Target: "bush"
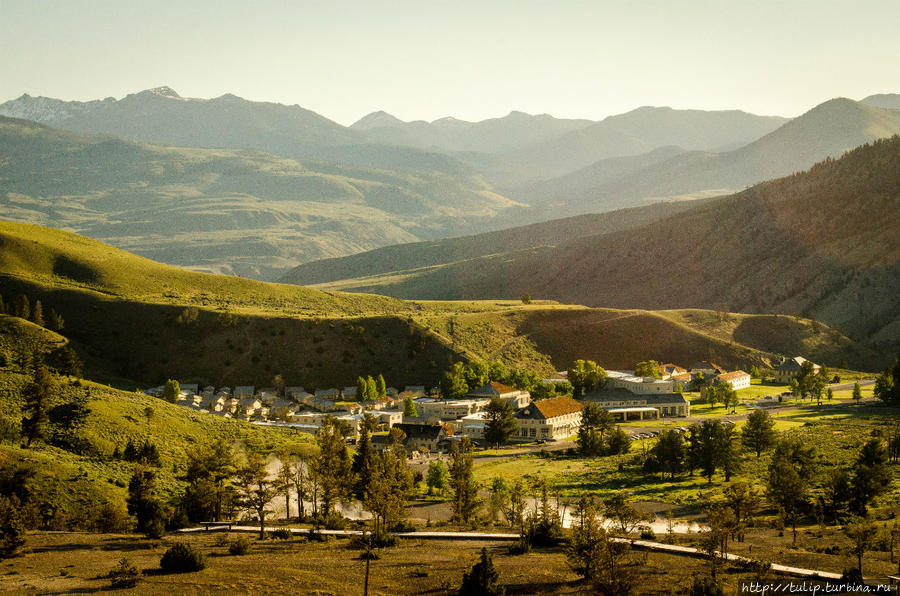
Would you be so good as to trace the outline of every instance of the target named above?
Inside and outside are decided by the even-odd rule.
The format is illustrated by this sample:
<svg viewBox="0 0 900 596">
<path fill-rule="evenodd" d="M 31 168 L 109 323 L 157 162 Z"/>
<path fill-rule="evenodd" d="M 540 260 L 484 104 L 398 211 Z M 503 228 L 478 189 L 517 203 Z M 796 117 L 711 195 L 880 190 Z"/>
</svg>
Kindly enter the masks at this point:
<svg viewBox="0 0 900 596">
<path fill-rule="evenodd" d="M 122 533 L 127 531 L 131 527 L 132 523 L 129 517 L 125 502 L 121 499 L 111 500 L 107 501 L 96 510 L 94 525 L 99 532 L 104 533 Z"/>
<path fill-rule="evenodd" d="M 284 540 L 288 540 L 293 538 L 293 533 L 289 529 L 285 528 L 278 528 L 272 532 L 272 537 L 276 539 Z"/>
<path fill-rule="evenodd" d="M 205 569 L 207 565 L 207 560 L 203 553 L 186 543 L 179 543 L 168 549 L 161 559 L 160 564 L 161 568 L 166 571 L 172 573 L 191 572 Z"/>
<path fill-rule="evenodd" d="M 126 558 L 122 558 L 114 569 L 110 572 L 109 577 L 111 581 L 111 588 L 116 589 L 125 589 L 134 587 L 141 578 L 141 572 Z"/>
<path fill-rule="evenodd" d="M 228 549 L 230 554 L 235 556 L 248 554 L 251 543 L 246 537 L 241 536 L 236 539 L 230 543 Z"/>
<path fill-rule="evenodd" d="M 653 530 L 649 527 L 642 527 L 640 533 L 640 539 L 645 540 L 656 540 L 656 536 Z"/>
<path fill-rule="evenodd" d="M 688 592 L 692 596 L 721 596 L 725 594 L 721 585 L 710 577 L 706 576 L 703 577 L 695 576 L 692 584 Z"/>
<path fill-rule="evenodd" d="M 346 519 L 340 515 L 335 512 L 331 512 L 323 519 L 323 524 L 326 529 L 333 530 L 341 530 L 345 529 L 346 525 Z"/>
</svg>

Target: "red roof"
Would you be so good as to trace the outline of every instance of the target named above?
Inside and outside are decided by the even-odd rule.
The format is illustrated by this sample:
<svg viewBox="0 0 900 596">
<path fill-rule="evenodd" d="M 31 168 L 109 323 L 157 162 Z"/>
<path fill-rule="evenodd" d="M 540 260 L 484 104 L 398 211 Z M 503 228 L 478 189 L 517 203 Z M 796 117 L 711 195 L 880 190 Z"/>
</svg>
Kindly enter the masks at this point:
<svg viewBox="0 0 900 596">
<path fill-rule="evenodd" d="M 583 405 L 570 397 L 566 396 L 562 396 L 554 398 L 540 400 L 531 404 L 547 419 L 583 410 Z"/>
</svg>

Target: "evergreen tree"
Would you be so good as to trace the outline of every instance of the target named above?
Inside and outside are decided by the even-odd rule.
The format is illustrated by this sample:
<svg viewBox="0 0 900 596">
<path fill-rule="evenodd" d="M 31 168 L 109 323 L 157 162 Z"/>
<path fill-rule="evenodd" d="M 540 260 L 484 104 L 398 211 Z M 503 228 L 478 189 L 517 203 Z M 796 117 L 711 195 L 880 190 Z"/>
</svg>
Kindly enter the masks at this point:
<svg viewBox="0 0 900 596">
<path fill-rule="evenodd" d="M 136 530 L 152 535 L 161 533 L 163 521 L 163 510 L 157 496 L 156 473 L 150 467 L 143 464 L 138 464 L 129 483 L 128 490 L 127 505 L 129 513 L 136 518 Z"/>
<path fill-rule="evenodd" d="M 681 471 L 683 467 L 685 458 L 685 450 L 683 438 L 680 433 L 674 430 L 668 430 L 663 432 L 659 435 L 657 444 L 653 447 L 653 452 L 659 463 L 664 477 L 667 472 L 669 473 L 671 478 L 674 479 L 676 473 Z"/>
<path fill-rule="evenodd" d="M 581 497 L 576 508 L 574 517 L 576 521 L 573 525 L 571 538 L 566 552 L 568 561 L 573 570 L 589 582 L 599 575 L 599 568 L 602 562 L 605 533 L 597 518 L 597 511 L 593 497 Z"/>
<path fill-rule="evenodd" d="M 55 392 L 55 382 L 46 368 L 41 364 L 36 367 L 32 381 L 26 387 L 24 391 L 24 416 L 21 423 L 23 435 L 26 439 L 26 447 L 30 447 L 33 441 L 37 439 L 44 439 L 49 418 L 48 412 Z"/>
<path fill-rule="evenodd" d="M 854 383 L 852 394 L 852 399 L 858 403 L 860 399 L 861 401 L 862 395 L 861 387 L 858 381 Z"/>
<path fill-rule="evenodd" d="M 180 394 L 180 387 L 177 380 L 168 379 L 165 384 L 162 398 L 170 403 L 176 403 Z"/>
<path fill-rule="evenodd" d="M 450 485 L 453 492 L 453 499 L 451 503 L 453 514 L 453 519 L 459 523 L 467 524 L 472 518 L 478 505 L 477 494 L 477 486 L 474 480 L 473 471 L 473 460 L 471 452 L 471 444 L 467 438 L 463 438 L 459 443 L 455 444 L 451 453 L 449 470 L 450 476 Z"/>
<path fill-rule="evenodd" d="M 59 371 L 60 373 L 78 378 L 82 378 L 82 369 L 83 363 L 76 351 L 68 344 L 59 349 L 58 356 L 60 364 Z"/>
<path fill-rule="evenodd" d="M 362 376 L 358 376 L 356 383 L 356 401 L 366 401 L 370 399 L 369 394 L 368 385 L 366 381 Z"/>
<path fill-rule="evenodd" d="M 567 369 L 567 377 L 569 382 L 573 387 L 573 397 L 578 400 L 583 394 L 593 390 L 602 388 L 608 375 L 605 370 L 592 361 L 576 360 L 571 368 Z"/>
<path fill-rule="evenodd" d="M 891 471 L 887 468 L 888 452 L 883 441 L 879 438 L 871 438 L 861 449 L 854 468 L 851 484 L 853 493 L 852 504 L 854 511 L 861 515 L 865 515 L 868 504 L 877 496 L 884 492 L 891 479 Z"/>
<path fill-rule="evenodd" d="M 586 402 L 582 411 L 582 423 L 578 433 L 578 446 L 583 456 L 596 456 L 601 454 L 603 450 L 604 434 L 614 426 L 613 417 L 608 411 L 595 402 Z"/>
<path fill-rule="evenodd" d="M 742 443 L 745 448 L 756 452 L 758 458 L 762 451 L 771 447 L 774 443 L 777 435 L 774 429 L 775 422 L 767 411 L 758 409 L 750 413 L 741 432 Z"/>
<path fill-rule="evenodd" d="M 20 547 L 24 546 L 26 529 L 21 510 L 21 504 L 18 498 L 14 496 L 8 497 L 0 494 L 0 559 L 14 555 Z"/>
<path fill-rule="evenodd" d="M 4 302 L 2 294 L 0 294 L 0 315 L 2 315 L 7 314 L 7 310 Z"/>
<path fill-rule="evenodd" d="M 487 552 L 486 548 L 483 547 L 481 552 L 480 561 L 473 566 L 470 572 L 464 573 L 461 587 L 458 593 L 461 596 L 503 596 L 506 592 L 499 584 L 499 575 L 494 567 L 491 556 Z"/>
<path fill-rule="evenodd" d="M 407 418 L 414 418 L 418 416 L 418 413 L 414 402 L 412 396 L 408 396 L 404 401 L 403 412 L 404 419 Z"/>
<path fill-rule="evenodd" d="M 386 385 L 385 380 L 382 374 L 379 374 L 375 380 L 376 384 L 376 397 L 386 397 Z"/>
<path fill-rule="evenodd" d="M 630 450 L 631 442 L 626 432 L 618 426 L 615 426 L 613 430 L 610 434 L 607 443 L 607 454 L 614 455 L 626 453 Z"/>
<path fill-rule="evenodd" d="M 365 496 L 367 488 L 371 485 L 372 479 L 372 463 L 374 455 L 369 434 L 369 429 L 364 425 L 362 425 L 360 436 L 357 446 L 357 450 L 353 457 L 352 470 L 355 478 L 354 487 L 354 495 L 358 499 L 362 500 Z"/>
<path fill-rule="evenodd" d="M 875 397 L 885 402 L 896 403 L 900 402 L 900 358 L 898 358 L 885 372 L 877 377 L 874 392 Z"/>
<path fill-rule="evenodd" d="M 45 326 L 45 320 L 44 320 L 42 304 L 40 300 L 36 300 L 33 307 L 31 315 L 31 321 L 40 326 Z"/>
<path fill-rule="evenodd" d="M 369 375 L 366 380 L 367 392 L 367 400 L 374 400 L 379 397 L 377 382 Z"/>
<path fill-rule="evenodd" d="M 51 307 L 48 312 L 47 319 L 47 324 L 48 328 L 54 331 L 59 332 L 64 329 L 64 319 L 57 313 L 53 307 Z"/>
<path fill-rule="evenodd" d="M 29 297 L 21 293 L 14 301 L 12 310 L 12 314 L 17 317 L 24 319 L 29 319 L 31 313 Z"/>
<path fill-rule="evenodd" d="M 351 492 L 353 487 L 352 462 L 342 435 L 333 418 L 327 418 L 316 435 L 316 442 L 319 447 L 319 454 L 315 461 L 314 470 L 320 488 L 322 504 L 322 514 L 327 517 L 331 513 L 334 506 L 338 501 L 345 500 Z"/>
<path fill-rule="evenodd" d="M 805 446 L 798 438 L 784 438 L 777 444 L 768 469 L 767 490 L 770 501 L 777 507 L 784 522 L 792 526 L 793 536 L 793 544 L 796 544 L 796 526 L 807 500 L 809 483 L 815 468 L 815 453 L 813 449 Z"/>
<path fill-rule="evenodd" d="M 209 445 L 187 452 L 188 462 L 186 477 L 188 484 L 184 499 L 185 508 L 190 518 L 197 521 L 221 521 L 224 514 L 230 514 L 235 497 L 235 492 L 231 481 L 236 471 L 235 455 L 231 444 L 224 439 L 220 439 Z M 135 447 L 129 442 L 133 452 Z"/>
<path fill-rule="evenodd" d="M 406 502 L 412 490 L 412 476 L 406 463 L 407 457 L 405 450 L 399 445 L 373 456 L 371 479 L 365 491 L 364 504 L 373 517 L 376 540 L 384 540 L 389 530 L 397 525 L 406 515 Z"/>
<path fill-rule="evenodd" d="M 509 402 L 501 399 L 495 395 L 485 409 L 486 414 L 484 435 L 489 444 L 498 446 L 506 443 L 509 439 L 517 430 L 517 425 L 514 415 L 513 409 Z"/>
</svg>

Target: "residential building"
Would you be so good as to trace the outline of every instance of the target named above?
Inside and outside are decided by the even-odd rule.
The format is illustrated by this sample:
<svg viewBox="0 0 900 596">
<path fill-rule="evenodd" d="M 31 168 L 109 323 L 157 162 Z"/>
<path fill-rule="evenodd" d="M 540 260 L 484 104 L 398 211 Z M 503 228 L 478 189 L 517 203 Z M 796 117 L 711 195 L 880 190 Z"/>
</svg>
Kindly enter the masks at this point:
<svg viewBox="0 0 900 596">
<path fill-rule="evenodd" d="M 468 397 L 479 399 L 490 399 L 497 397 L 508 403 L 516 410 L 527 406 L 531 400 L 529 391 L 523 391 L 507 385 L 494 381 L 476 389 L 469 393 Z"/>
<path fill-rule="evenodd" d="M 608 376 L 605 387 L 610 388 L 618 388 L 625 389 L 633 393 L 644 394 L 654 394 L 671 393 L 675 391 L 676 380 L 668 379 L 664 380 L 651 377 L 643 377 L 635 376 L 632 371 L 619 371 L 611 370 L 606 372 Z"/>
<path fill-rule="evenodd" d="M 787 360 L 778 367 L 775 371 L 775 380 L 780 383 L 789 384 L 791 379 L 799 376 L 801 372 L 803 364 L 809 361 L 801 356 L 797 356 Z M 813 371 L 817 373 L 822 368 L 818 365 L 813 363 Z"/>
<path fill-rule="evenodd" d="M 583 405 L 569 397 L 564 396 L 536 401 L 515 413 L 518 426 L 518 431 L 514 438 L 521 440 L 532 440 L 536 439 L 553 440 L 566 438 L 576 433 L 581 424 L 581 420 Z"/>
<path fill-rule="evenodd" d="M 404 432 L 406 436 L 404 445 L 409 451 L 416 450 L 438 451 L 440 443 L 446 438 L 447 434 L 445 428 L 439 424 L 434 425 L 428 424 L 399 423 L 394 425 L 394 428 L 398 428 Z"/>
<path fill-rule="evenodd" d="M 712 362 L 706 361 L 700 361 L 702 362 L 697 362 L 691 365 L 690 372 L 696 375 L 698 373 L 702 373 L 707 380 L 717 375 L 725 373 L 725 369 Z"/>
<path fill-rule="evenodd" d="M 675 375 L 679 374 L 688 373 L 687 369 L 671 363 L 667 363 L 665 364 L 661 364 L 659 367 L 662 379 L 666 379 L 670 378 Z"/>
<path fill-rule="evenodd" d="M 730 385 L 733 390 L 737 390 L 749 387 L 751 383 L 751 376 L 747 373 L 741 370 L 730 372 L 718 375 L 717 381 Z"/>
</svg>

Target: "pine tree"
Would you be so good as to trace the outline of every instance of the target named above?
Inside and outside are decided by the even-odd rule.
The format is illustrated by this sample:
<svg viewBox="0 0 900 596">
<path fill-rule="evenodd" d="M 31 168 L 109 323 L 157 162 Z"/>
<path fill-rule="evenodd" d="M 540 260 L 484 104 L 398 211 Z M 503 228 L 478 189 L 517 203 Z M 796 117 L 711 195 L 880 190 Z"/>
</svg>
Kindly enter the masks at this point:
<svg viewBox="0 0 900 596">
<path fill-rule="evenodd" d="M 160 532 L 162 528 L 163 511 L 156 492 L 156 472 L 149 467 L 138 463 L 129 483 L 128 490 L 127 505 L 129 513 L 136 518 L 136 529 L 140 532 L 145 532 L 152 535 Z"/>
<path fill-rule="evenodd" d="M 484 435 L 489 444 L 498 446 L 506 443 L 511 436 L 516 432 L 517 426 L 512 407 L 509 402 L 502 400 L 496 396 L 491 399 L 485 410 L 486 414 Z"/>
<path fill-rule="evenodd" d="M 367 394 L 367 400 L 374 400 L 379 397 L 377 382 L 369 375 L 366 380 Z"/>
<path fill-rule="evenodd" d="M 377 378 L 375 379 L 376 383 L 376 387 L 377 393 L 376 397 L 386 397 L 386 385 L 385 380 L 382 374 L 379 374 Z"/>
<path fill-rule="evenodd" d="M 14 301 L 12 312 L 13 315 L 23 319 L 30 319 L 30 302 L 27 296 L 21 293 Z"/>
<path fill-rule="evenodd" d="M 24 410 L 25 415 L 22 420 L 22 432 L 26 439 L 26 447 L 30 446 L 35 439 L 45 438 L 46 428 L 49 418 L 48 413 L 55 390 L 55 384 L 48 370 L 42 365 L 38 365 L 35 371 L 33 379 L 25 389 L 24 394 L 25 403 Z"/>
<path fill-rule="evenodd" d="M 362 376 L 358 376 L 356 382 L 356 400 L 361 402 L 364 401 L 368 401 L 370 398 L 368 394 L 368 385 L 366 381 Z"/>
<path fill-rule="evenodd" d="M 177 380 L 168 379 L 165 384 L 163 395 L 163 399 L 171 403 L 176 403 L 180 394 L 180 386 Z"/>
<path fill-rule="evenodd" d="M 774 429 L 775 422 L 767 411 L 758 409 L 750 413 L 748 417 L 745 425 L 742 429 L 741 434 L 742 443 L 745 448 L 756 452 L 758 458 L 762 451 L 768 449 L 774 444 L 777 434 Z"/>
<path fill-rule="evenodd" d="M 369 429 L 364 425 L 362 425 L 359 441 L 357 445 L 357 450 L 353 458 L 352 470 L 355 477 L 354 490 L 354 495 L 360 500 L 364 498 L 366 492 L 372 481 L 372 461 L 374 455 L 369 434 Z"/>
<path fill-rule="evenodd" d="M 48 328 L 54 331 L 61 332 L 64 328 L 64 320 L 62 316 L 57 313 L 53 307 L 51 307 L 48 312 L 47 319 L 47 324 Z"/>
<path fill-rule="evenodd" d="M 314 469 L 321 490 L 322 506 L 323 515 L 328 516 L 331 512 L 332 508 L 338 501 L 346 498 L 352 490 L 352 462 L 350 458 L 342 435 L 333 418 L 326 418 L 325 422 L 321 427 L 316 435 L 316 441 L 319 447 L 319 454 L 315 462 Z"/>
<path fill-rule="evenodd" d="M 858 403 L 862 396 L 861 387 L 859 382 L 855 382 L 852 392 L 852 399 Z"/>
<path fill-rule="evenodd" d="M 477 495 L 477 486 L 474 481 L 473 470 L 473 460 L 471 452 L 471 444 L 467 438 L 455 445 L 451 454 L 449 470 L 450 474 L 450 486 L 454 493 L 452 503 L 453 519 L 460 523 L 469 523 L 478 506 Z"/>
<path fill-rule="evenodd" d="M 486 548 L 483 547 L 481 552 L 480 561 L 473 566 L 470 572 L 464 573 L 461 587 L 458 593 L 461 596 L 503 596 L 506 592 L 499 584 L 499 575 L 494 567 L 491 556 L 487 552 Z"/>
<path fill-rule="evenodd" d="M 31 320 L 36 324 L 43 327 L 45 324 L 42 305 L 40 300 L 36 300 L 33 307 L 31 315 Z"/>
</svg>

